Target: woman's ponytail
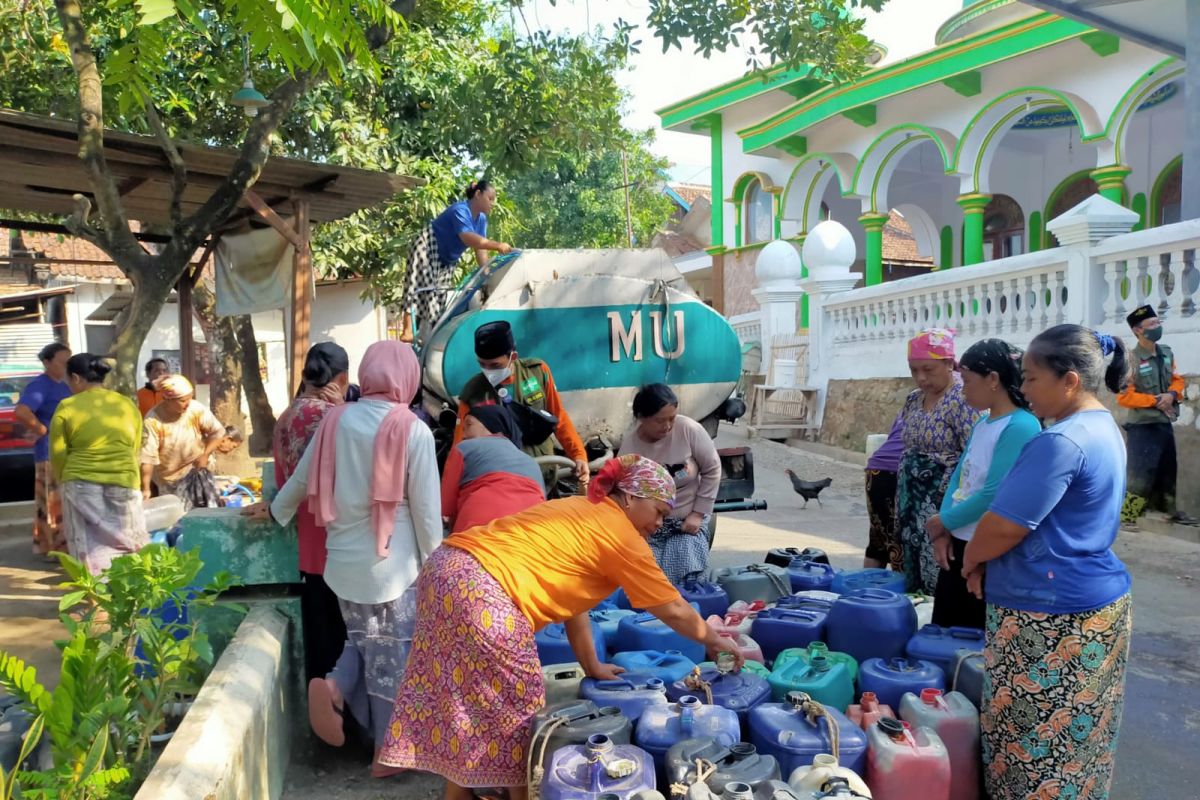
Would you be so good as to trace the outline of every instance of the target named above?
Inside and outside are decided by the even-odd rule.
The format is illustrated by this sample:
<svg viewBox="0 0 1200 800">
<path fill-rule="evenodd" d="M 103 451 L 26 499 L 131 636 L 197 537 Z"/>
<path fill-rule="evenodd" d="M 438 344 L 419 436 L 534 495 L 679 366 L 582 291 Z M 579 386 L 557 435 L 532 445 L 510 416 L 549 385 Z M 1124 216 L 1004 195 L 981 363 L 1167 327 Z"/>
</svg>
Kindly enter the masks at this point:
<svg viewBox="0 0 1200 800">
<path fill-rule="evenodd" d="M 1105 372 L 1105 385 L 1115 394 L 1119 394 L 1129 381 L 1130 364 L 1126 346 L 1120 338 L 1112 337 L 1112 358 Z"/>
</svg>

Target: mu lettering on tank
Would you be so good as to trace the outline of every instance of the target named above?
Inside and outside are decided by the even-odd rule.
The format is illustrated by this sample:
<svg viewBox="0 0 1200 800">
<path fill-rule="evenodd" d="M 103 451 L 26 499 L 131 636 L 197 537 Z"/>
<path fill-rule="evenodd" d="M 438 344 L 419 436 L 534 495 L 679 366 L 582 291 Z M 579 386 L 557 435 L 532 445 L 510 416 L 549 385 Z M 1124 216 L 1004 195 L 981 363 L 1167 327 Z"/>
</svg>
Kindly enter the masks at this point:
<svg viewBox="0 0 1200 800">
<path fill-rule="evenodd" d="M 714 413 L 732 393 L 740 376 L 741 356 L 737 336 L 726 320 L 694 295 L 681 274 L 661 250 L 541 250 L 495 259 L 486 274 L 482 271 L 464 283 L 433 330 L 423 355 L 425 388 L 436 402 L 452 400 L 478 368 L 473 349 L 474 329 L 487 322 L 502 319 L 511 323 L 520 355 L 541 358 L 551 366 L 559 392 L 581 435 L 619 436 L 631 422 L 630 402 L 637 387 L 650 382 L 666 382 L 679 394 L 682 413 L 701 420 Z"/>
</svg>

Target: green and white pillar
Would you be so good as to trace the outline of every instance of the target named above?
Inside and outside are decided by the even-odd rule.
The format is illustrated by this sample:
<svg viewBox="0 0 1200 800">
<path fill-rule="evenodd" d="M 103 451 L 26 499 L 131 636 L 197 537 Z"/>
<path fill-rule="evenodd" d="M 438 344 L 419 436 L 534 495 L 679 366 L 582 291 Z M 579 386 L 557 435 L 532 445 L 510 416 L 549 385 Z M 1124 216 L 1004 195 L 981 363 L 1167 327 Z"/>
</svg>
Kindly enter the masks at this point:
<svg viewBox="0 0 1200 800">
<path fill-rule="evenodd" d="M 858 219 L 865 232 L 865 286 L 877 285 L 883 282 L 883 229 L 889 219 L 888 215 L 872 212 L 863 215 Z"/>
<path fill-rule="evenodd" d="M 984 211 L 991 199 L 991 195 L 979 193 L 973 193 L 957 197 L 957 202 L 964 212 L 963 231 L 963 266 L 967 266 L 984 262 L 983 246 L 984 242 Z"/>
<path fill-rule="evenodd" d="M 1124 205 L 1126 192 L 1125 179 L 1133 171 L 1130 167 L 1120 164 L 1115 164 L 1095 169 L 1089 175 L 1097 184 L 1100 195 L 1116 203 Z"/>
</svg>

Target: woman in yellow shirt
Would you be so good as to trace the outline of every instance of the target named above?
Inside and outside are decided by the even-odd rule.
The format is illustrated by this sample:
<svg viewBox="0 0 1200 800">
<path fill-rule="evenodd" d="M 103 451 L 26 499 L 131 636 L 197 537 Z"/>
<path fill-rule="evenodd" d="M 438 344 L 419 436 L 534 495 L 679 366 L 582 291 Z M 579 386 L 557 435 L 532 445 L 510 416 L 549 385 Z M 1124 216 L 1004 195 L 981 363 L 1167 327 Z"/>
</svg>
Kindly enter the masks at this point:
<svg viewBox="0 0 1200 800">
<path fill-rule="evenodd" d="M 447 779 L 445 800 L 470 800 L 472 787 L 507 787 L 510 800 L 526 800 L 526 754 L 533 715 L 544 705 L 545 695 L 533 633 L 551 622 L 564 622 L 572 648 L 590 678 L 613 679 L 621 669 L 598 661 L 591 638 L 588 611 L 621 586 L 635 607 L 645 608 L 681 634 L 705 645 L 711 653 L 732 652 L 741 666 L 735 645 L 707 624 L 668 581 L 654 559 L 646 540 L 660 527 L 675 498 L 674 482 L 661 465 L 633 454 L 611 460 L 592 482 L 587 496 L 555 500 L 449 537 L 426 562 L 417 582 L 417 619 L 411 653 L 379 761 L 388 766 L 434 772 Z"/>
<path fill-rule="evenodd" d="M 103 358 L 87 353 L 73 355 L 67 362 L 67 383 L 73 395 L 60 402 L 49 427 L 51 468 L 62 488 L 63 517 L 69 551 L 95 575 L 108 567 L 116 556 L 137 551 L 148 542 L 143 513 L 138 456 L 142 434 L 142 417 L 136 405 L 128 397 L 103 387 L 104 378 L 112 370 Z"/>
</svg>

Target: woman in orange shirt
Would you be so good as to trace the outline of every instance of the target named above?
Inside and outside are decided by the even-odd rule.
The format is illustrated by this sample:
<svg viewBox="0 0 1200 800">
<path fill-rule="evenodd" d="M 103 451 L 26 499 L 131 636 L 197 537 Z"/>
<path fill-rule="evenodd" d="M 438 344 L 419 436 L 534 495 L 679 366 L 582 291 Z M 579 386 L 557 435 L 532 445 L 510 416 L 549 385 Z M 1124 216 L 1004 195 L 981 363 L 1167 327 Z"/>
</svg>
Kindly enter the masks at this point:
<svg viewBox="0 0 1200 800">
<path fill-rule="evenodd" d="M 526 800 L 526 754 L 533 715 L 544 705 L 545 695 L 533 632 L 553 622 L 564 622 L 573 650 L 589 677 L 612 680 L 622 670 L 596 659 L 587 612 L 621 586 L 636 607 L 645 608 L 682 635 L 704 644 L 712 654 L 732 652 L 741 667 L 735 644 L 708 625 L 665 578 L 646 541 L 660 527 L 675 498 L 674 482 L 662 466 L 640 456 L 630 455 L 611 460 L 592 481 L 587 497 L 572 497 L 540 504 L 520 513 L 452 535 L 435 551 L 418 577 L 417 620 L 411 654 L 379 761 L 388 766 L 434 772 L 447 779 L 445 800 L 470 800 L 473 787 L 507 787 L 511 800 Z"/>
</svg>

